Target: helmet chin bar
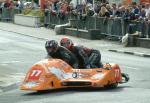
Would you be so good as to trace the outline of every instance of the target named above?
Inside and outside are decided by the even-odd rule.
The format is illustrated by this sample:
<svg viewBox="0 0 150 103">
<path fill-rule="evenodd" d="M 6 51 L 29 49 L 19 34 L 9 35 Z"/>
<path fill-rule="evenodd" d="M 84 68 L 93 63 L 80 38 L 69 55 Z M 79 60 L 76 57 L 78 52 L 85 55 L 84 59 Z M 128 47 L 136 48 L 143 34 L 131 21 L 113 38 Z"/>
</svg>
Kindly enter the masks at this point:
<svg viewBox="0 0 150 103">
<path fill-rule="evenodd" d="M 58 48 L 46 48 L 48 54 L 50 55 L 56 52 Z"/>
</svg>

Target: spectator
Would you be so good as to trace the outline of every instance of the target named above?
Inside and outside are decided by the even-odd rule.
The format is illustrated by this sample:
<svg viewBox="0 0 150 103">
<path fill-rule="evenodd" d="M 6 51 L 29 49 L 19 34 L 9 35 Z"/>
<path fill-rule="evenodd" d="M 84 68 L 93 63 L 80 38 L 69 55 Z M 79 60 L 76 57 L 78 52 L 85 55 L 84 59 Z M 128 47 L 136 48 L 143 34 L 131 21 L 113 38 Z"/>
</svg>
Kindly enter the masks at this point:
<svg viewBox="0 0 150 103">
<path fill-rule="evenodd" d="M 58 2 L 57 0 L 54 0 L 52 4 L 52 11 L 54 12 L 58 12 L 59 7 Z"/>
<path fill-rule="evenodd" d="M 57 0 L 53 0 L 51 6 L 51 14 L 55 16 L 58 14 L 60 6 L 60 2 L 59 4 Z"/>
<path fill-rule="evenodd" d="M 35 0 L 32 0 L 31 4 L 31 8 L 34 9 L 38 7 L 38 5 L 33 1 Z"/>
<path fill-rule="evenodd" d="M 148 15 L 150 12 L 150 4 L 148 3 L 146 3 L 145 6 L 145 12 L 146 12 L 145 16 L 148 17 Z"/>
<path fill-rule="evenodd" d="M 4 2 L 1 2 L 0 4 L 0 8 L 3 8 L 4 6 Z"/>
<path fill-rule="evenodd" d="M 3 7 L 5 8 L 9 8 L 10 6 L 11 5 L 9 0 L 6 0 L 4 3 Z"/>
<path fill-rule="evenodd" d="M 19 6 L 18 6 L 20 10 L 20 12 L 23 10 L 24 6 L 23 0 L 18 0 L 18 2 Z"/>
<path fill-rule="evenodd" d="M 125 12 L 125 8 L 126 7 L 122 6 L 120 8 L 119 6 L 117 13 L 116 11 L 116 16 L 119 17 L 123 17 L 123 16 Z"/>
<path fill-rule="evenodd" d="M 118 11 L 116 4 L 117 3 L 112 3 L 112 16 L 115 17 L 116 15 L 117 9 Z"/>
<path fill-rule="evenodd" d="M 147 19 L 149 22 L 150 24 L 150 11 L 147 15 Z"/>
<path fill-rule="evenodd" d="M 9 9 L 10 8 L 11 9 L 15 7 L 15 5 L 13 1 L 11 0 L 10 3 Z"/>
<path fill-rule="evenodd" d="M 18 3 L 18 7 L 20 11 L 20 13 L 21 13 L 24 7 L 24 5 L 23 0 L 18 0 L 17 3 Z"/>
<path fill-rule="evenodd" d="M 93 4 L 93 0 L 86 0 L 87 3 L 92 4 Z"/>
<path fill-rule="evenodd" d="M 139 12 L 139 8 L 137 7 L 137 3 L 136 2 L 132 2 L 132 13 L 137 14 L 138 16 Z"/>
<path fill-rule="evenodd" d="M 94 15 L 94 11 L 92 5 L 93 4 L 88 3 L 86 6 L 85 11 L 87 16 L 93 16 Z"/>
<path fill-rule="evenodd" d="M 101 6 L 101 5 L 100 1 L 96 1 L 94 5 L 94 9 L 95 13 L 97 13 L 98 14 L 100 10 Z"/>
<path fill-rule="evenodd" d="M 51 2 L 48 0 L 46 0 L 44 6 L 43 4 L 43 9 L 51 10 L 52 8 Z"/>
<path fill-rule="evenodd" d="M 73 4 L 74 3 L 69 3 L 68 8 L 67 6 L 67 11 L 70 12 L 72 12 L 75 8 Z"/>
<path fill-rule="evenodd" d="M 139 17 L 144 19 L 145 17 L 146 19 L 146 13 L 144 8 L 142 8 L 140 13 Z"/>
<path fill-rule="evenodd" d="M 123 19 L 126 21 L 130 20 L 134 20 L 135 18 L 135 14 L 131 12 L 131 8 L 127 7 L 125 10 L 125 12 L 123 16 Z"/>
<path fill-rule="evenodd" d="M 119 3 L 117 8 L 118 8 L 122 7 L 122 3 Z"/>
<path fill-rule="evenodd" d="M 107 7 L 102 6 L 100 11 L 99 14 L 100 17 L 110 17 L 110 15 L 107 9 L 105 8 Z"/>
<path fill-rule="evenodd" d="M 67 12 L 67 10 L 68 4 L 65 2 L 60 4 L 60 8 L 58 12 L 58 16 L 63 20 L 65 19 L 65 15 Z"/>
<path fill-rule="evenodd" d="M 76 10 L 77 14 L 82 14 L 85 9 L 85 4 L 80 4 L 76 6 Z"/>
<path fill-rule="evenodd" d="M 111 16 L 113 14 L 110 4 L 106 4 L 106 8 L 108 11 Z"/>
</svg>

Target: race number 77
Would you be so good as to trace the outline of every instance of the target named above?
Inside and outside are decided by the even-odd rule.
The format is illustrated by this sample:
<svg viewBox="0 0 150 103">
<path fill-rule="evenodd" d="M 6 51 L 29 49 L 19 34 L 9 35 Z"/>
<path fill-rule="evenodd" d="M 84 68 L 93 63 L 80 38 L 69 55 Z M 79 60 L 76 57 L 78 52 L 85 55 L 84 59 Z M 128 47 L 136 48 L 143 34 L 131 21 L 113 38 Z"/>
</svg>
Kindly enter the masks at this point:
<svg viewBox="0 0 150 103">
<path fill-rule="evenodd" d="M 38 77 L 41 73 L 43 71 L 39 70 L 32 70 L 31 75 L 30 73 L 30 77 Z"/>
</svg>

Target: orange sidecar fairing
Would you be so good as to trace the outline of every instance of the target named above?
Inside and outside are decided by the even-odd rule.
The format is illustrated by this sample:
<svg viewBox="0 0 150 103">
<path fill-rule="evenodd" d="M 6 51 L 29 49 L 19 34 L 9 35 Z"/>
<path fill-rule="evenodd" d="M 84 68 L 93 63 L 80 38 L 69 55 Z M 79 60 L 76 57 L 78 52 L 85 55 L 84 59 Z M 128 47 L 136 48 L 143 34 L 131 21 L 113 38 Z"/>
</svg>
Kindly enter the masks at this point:
<svg viewBox="0 0 150 103">
<path fill-rule="evenodd" d="M 73 68 L 65 62 L 59 59 L 44 59 L 37 63 L 32 66 L 26 75 L 26 76 L 20 87 L 21 90 L 35 90 L 37 91 L 51 89 L 63 88 L 74 87 L 100 87 L 113 86 L 117 86 L 117 84 L 122 82 L 121 70 L 117 64 L 104 64 L 103 68 L 84 69 L 75 69 Z"/>
</svg>

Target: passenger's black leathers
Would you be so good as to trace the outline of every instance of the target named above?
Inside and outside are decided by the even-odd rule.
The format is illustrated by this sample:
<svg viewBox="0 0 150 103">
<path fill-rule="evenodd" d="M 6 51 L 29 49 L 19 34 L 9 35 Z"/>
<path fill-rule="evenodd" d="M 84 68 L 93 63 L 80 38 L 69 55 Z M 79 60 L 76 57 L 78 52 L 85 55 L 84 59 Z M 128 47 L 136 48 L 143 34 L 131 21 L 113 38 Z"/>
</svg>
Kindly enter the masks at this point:
<svg viewBox="0 0 150 103">
<path fill-rule="evenodd" d="M 79 68 L 100 68 L 102 66 L 101 61 L 101 55 L 99 51 L 97 50 L 87 48 L 83 46 L 74 46 L 71 48 L 71 52 L 77 57 L 79 65 Z"/>
<path fill-rule="evenodd" d="M 101 59 L 101 55 L 99 51 L 97 50 L 92 49 L 90 54 L 89 57 L 89 62 L 88 60 L 89 63 L 91 68 L 98 68 L 102 67 Z"/>
<path fill-rule="evenodd" d="M 67 49 L 61 46 L 59 46 L 57 50 L 58 51 L 56 51 L 53 53 L 48 53 L 48 57 L 49 55 L 50 57 L 64 60 L 66 62 L 74 68 L 80 68 L 78 67 L 78 63 L 77 59 L 73 53 L 72 53 Z M 48 50 L 47 49 L 47 51 L 48 51 Z"/>
</svg>

